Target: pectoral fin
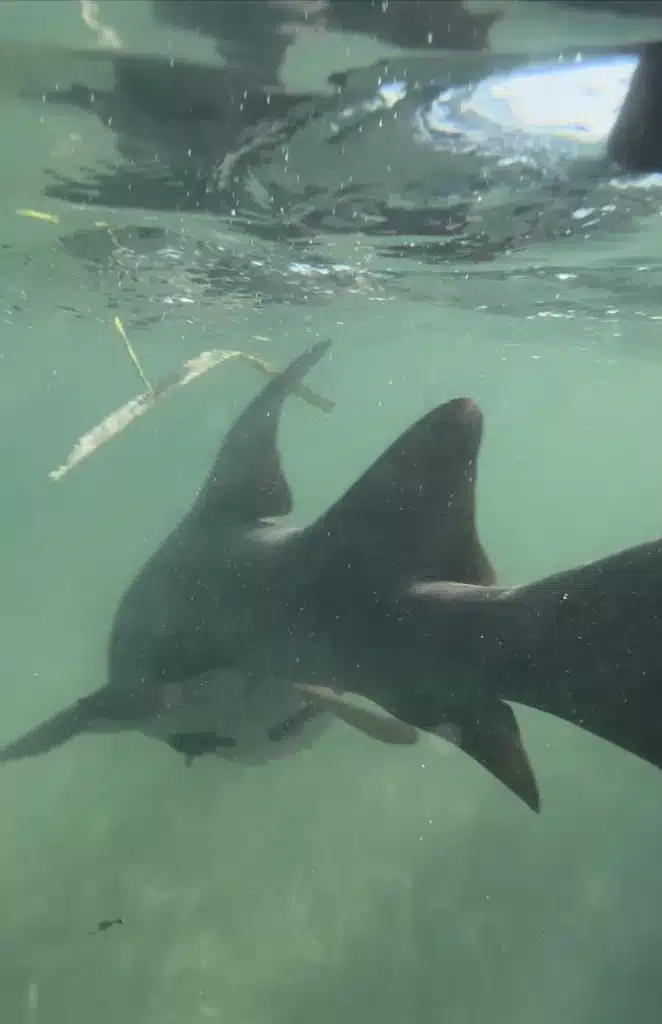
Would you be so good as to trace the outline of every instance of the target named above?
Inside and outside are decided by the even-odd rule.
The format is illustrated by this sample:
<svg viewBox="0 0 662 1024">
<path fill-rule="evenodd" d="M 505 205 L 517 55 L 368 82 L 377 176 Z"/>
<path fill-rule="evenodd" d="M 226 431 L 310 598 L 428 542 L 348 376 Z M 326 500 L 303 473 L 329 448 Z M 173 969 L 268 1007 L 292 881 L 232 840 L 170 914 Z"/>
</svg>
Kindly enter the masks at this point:
<svg viewBox="0 0 662 1024">
<path fill-rule="evenodd" d="M 387 744 L 398 745 L 414 744 L 420 739 L 420 732 L 415 727 L 403 722 L 381 710 L 368 708 L 358 705 L 348 698 L 326 687 L 304 684 L 295 684 L 296 688 L 308 696 L 312 703 L 322 710 L 333 714 L 338 718 L 371 738 Z"/>
<path fill-rule="evenodd" d="M 537 782 L 526 751 L 515 715 L 509 705 L 499 701 L 480 708 L 479 713 L 457 710 L 435 729 L 426 730 L 452 743 L 474 759 L 509 789 L 536 813 L 540 811 L 540 797 Z M 295 684 L 296 688 L 307 696 L 319 709 L 335 715 L 339 719 L 373 739 L 392 745 L 406 745 L 418 742 L 421 735 L 420 729 L 387 713 L 380 708 L 371 708 L 356 704 L 353 699 L 326 687 L 307 684 Z"/>
<path fill-rule="evenodd" d="M 537 782 L 526 751 L 515 715 L 510 706 L 503 702 L 497 701 L 479 709 L 478 713 L 454 715 L 452 720 L 438 727 L 435 732 L 461 749 L 480 764 L 536 812 L 540 812 L 540 797 Z"/>
</svg>

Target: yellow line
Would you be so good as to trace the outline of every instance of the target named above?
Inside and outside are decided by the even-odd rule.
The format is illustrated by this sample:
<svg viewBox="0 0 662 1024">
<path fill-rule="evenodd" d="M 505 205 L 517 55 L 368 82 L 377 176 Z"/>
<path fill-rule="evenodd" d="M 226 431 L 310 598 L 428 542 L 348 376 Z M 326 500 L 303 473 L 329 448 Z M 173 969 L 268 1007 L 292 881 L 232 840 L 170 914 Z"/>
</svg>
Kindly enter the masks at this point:
<svg viewBox="0 0 662 1024">
<path fill-rule="evenodd" d="M 148 391 L 152 392 L 152 386 L 143 371 L 135 351 L 129 340 L 120 317 L 115 315 L 114 322 L 114 326 L 122 338 L 128 353 L 144 385 Z"/>
</svg>

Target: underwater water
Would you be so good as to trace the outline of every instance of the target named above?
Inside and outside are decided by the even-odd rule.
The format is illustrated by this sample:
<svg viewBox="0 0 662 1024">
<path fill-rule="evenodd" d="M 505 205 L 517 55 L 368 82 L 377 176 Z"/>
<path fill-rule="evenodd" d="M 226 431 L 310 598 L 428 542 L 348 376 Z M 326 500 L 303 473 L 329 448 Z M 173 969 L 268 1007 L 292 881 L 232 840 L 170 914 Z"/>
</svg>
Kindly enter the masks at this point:
<svg viewBox="0 0 662 1024">
<path fill-rule="evenodd" d="M 303 753 L 250 770 L 209 756 L 186 768 L 175 752 L 136 733 L 82 737 L 42 757 L 2 766 L 0 773 L 0 1020 L 18 1024 L 203 1024 L 331 1024 L 368 1021 L 515 1024 L 647 1024 L 660 1019 L 662 777 L 657 769 L 557 719 L 518 706 L 517 713 L 542 792 L 543 812 L 535 816 L 461 751 L 425 741 L 414 747 L 381 746 L 339 722 Z M 0 453 L 3 490 L 0 539 L 0 744 L 8 741 L 104 681 L 108 626 L 124 589 L 189 506 L 230 423 L 264 381 L 256 367 L 229 360 L 161 402 L 56 483 L 49 478 L 81 435 L 144 388 L 114 320 L 118 316 L 148 378 L 159 380 L 205 349 L 245 351 L 280 367 L 314 340 L 332 338 L 332 353 L 311 373 L 310 386 L 336 403 L 329 415 L 293 399 L 284 408 L 280 445 L 294 496 L 293 522 L 304 525 L 326 508 L 415 418 L 450 398 L 467 394 L 479 403 L 487 421 L 478 486 L 479 529 L 503 583 L 523 583 L 662 534 L 662 336 L 651 298 L 618 311 L 588 291 L 567 316 L 531 312 L 526 280 L 508 282 L 508 309 L 485 309 L 435 296 L 386 286 L 291 284 L 285 274 L 277 298 L 262 278 L 222 295 L 192 292 L 180 249 L 169 270 L 162 250 L 143 270 L 139 247 L 124 246 L 121 259 L 72 255 L 69 238 L 96 239 L 128 223 L 120 212 L 45 198 L 46 167 L 79 161 L 79 142 L 97 154 L 112 146 L 100 127 L 69 112 L 3 99 L 2 116 L 16 159 L 2 170 L 4 314 L 0 326 Z M 657 254 L 642 241 L 604 239 L 585 259 L 653 265 Z M 210 229 L 203 216 L 150 213 L 149 224 L 194 241 Z M 98 921 L 123 920 L 97 935 Z"/>
</svg>

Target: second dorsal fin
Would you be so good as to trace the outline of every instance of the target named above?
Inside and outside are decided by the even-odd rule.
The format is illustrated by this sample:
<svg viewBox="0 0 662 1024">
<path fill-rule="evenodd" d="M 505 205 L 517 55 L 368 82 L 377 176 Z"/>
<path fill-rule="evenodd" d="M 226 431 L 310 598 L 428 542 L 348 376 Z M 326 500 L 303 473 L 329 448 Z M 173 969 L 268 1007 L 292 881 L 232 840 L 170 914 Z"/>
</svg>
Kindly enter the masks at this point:
<svg viewBox="0 0 662 1024">
<path fill-rule="evenodd" d="M 318 343 L 298 356 L 281 372 L 271 379 L 240 415 L 227 434 L 195 505 L 195 514 L 236 520 L 247 523 L 266 517 L 288 515 L 292 507 L 292 495 L 282 468 L 277 436 L 281 411 L 285 399 L 296 389 L 310 369 L 318 362 L 329 348 L 330 341 Z"/>
</svg>

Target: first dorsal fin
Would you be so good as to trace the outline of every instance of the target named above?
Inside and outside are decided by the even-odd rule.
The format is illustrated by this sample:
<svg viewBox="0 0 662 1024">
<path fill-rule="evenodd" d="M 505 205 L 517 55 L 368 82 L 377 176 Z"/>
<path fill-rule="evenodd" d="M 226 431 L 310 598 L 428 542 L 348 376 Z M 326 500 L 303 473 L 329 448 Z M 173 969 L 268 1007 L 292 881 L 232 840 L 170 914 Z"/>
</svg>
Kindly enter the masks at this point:
<svg viewBox="0 0 662 1024">
<path fill-rule="evenodd" d="M 478 537 L 475 518 L 475 483 L 483 420 L 480 408 L 470 399 L 458 398 L 434 409 L 403 434 L 367 471 L 315 526 L 316 537 L 324 538 L 327 552 L 332 550 L 334 566 L 345 565 L 349 570 L 369 559 L 372 571 L 420 580 L 435 579 L 486 585 L 495 582 L 495 573 Z"/>
<path fill-rule="evenodd" d="M 281 372 L 273 377 L 240 415 L 228 432 L 196 503 L 195 510 L 197 514 L 235 518 L 242 522 L 253 522 L 264 517 L 288 515 L 293 507 L 290 488 L 283 472 L 277 438 L 280 415 L 284 401 L 298 386 L 308 372 L 321 358 L 329 347 L 330 341 L 318 343 L 297 357 Z"/>
</svg>

